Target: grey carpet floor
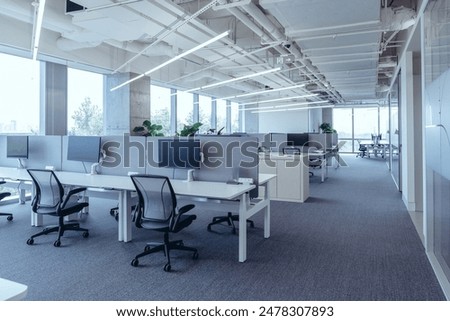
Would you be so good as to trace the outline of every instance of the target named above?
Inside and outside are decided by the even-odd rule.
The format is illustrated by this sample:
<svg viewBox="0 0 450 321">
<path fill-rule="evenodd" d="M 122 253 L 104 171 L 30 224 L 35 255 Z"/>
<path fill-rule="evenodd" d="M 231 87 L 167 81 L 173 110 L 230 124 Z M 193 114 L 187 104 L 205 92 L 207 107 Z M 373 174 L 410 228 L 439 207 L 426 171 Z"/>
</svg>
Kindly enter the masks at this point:
<svg viewBox="0 0 450 321">
<path fill-rule="evenodd" d="M 319 171 L 310 181 L 310 199 L 305 203 L 271 202 L 271 237 L 264 240 L 262 215 L 255 216 L 256 227 L 248 231 L 248 259 L 244 264 L 237 261 L 238 238 L 226 227 L 217 226 L 214 233 L 206 231 L 206 226 L 215 213 L 197 211 L 198 219 L 178 235 L 187 245 L 198 247 L 200 258 L 192 261 L 190 254 L 172 252 L 172 273 L 162 271 L 165 261 L 162 253 L 143 258 L 138 268 L 130 266 L 131 259 L 144 248 L 146 241 L 161 239 L 158 233 L 139 230 L 133 227 L 133 241 L 128 243 L 117 242 L 117 223 L 109 214 L 109 208 L 116 205 L 113 200 L 91 199 L 90 214 L 83 217 L 81 224 L 90 229 L 90 237 L 84 240 L 79 233 L 70 232 L 64 237 L 60 248 L 53 247 L 54 235 L 38 237 L 32 247 L 26 244 L 27 237 L 41 229 L 30 226 L 29 205 L 2 205 L 1 210 L 14 212 L 15 217 L 13 223 L 0 218 L 0 277 L 27 284 L 29 288 L 26 300 L 216 300 L 293 300 L 446 300 L 425 254 L 422 244 L 384 162 L 376 159 L 361 159 L 346 155 L 348 166 L 329 170 L 329 177 L 324 184 L 319 182 Z"/>
</svg>

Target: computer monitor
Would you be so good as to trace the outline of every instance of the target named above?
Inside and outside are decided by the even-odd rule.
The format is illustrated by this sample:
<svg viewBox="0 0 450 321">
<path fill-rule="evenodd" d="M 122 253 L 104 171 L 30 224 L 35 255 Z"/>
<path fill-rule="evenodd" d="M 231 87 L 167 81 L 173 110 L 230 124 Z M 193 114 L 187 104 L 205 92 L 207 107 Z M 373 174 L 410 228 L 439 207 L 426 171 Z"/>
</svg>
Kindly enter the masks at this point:
<svg viewBox="0 0 450 321">
<path fill-rule="evenodd" d="M 182 168 L 188 169 L 193 168 L 200 168 L 201 162 L 201 150 L 200 141 L 195 139 L 159 139 L 158 142 L 159 167 Z"/>
<path fill-rule="evenodd" d="M 27 159 L 28 157 L 29 151 L 29 147 L 28 136 L 7 136 L 7 147 L 6 156 L 9 158 Z"/>
<path fill-rule="evenodd" d="M 291 146 L 308 146 L 309 136 L 309 134 L 307 133 L 288 133 L 287 136 L 288 145 Z"/>
<path fill-rule="evenodd" d="M 85 162 L 98 163 L 100 158 L 101 146 L 101 137 L 97 136 L 68 136 L 67 160 Z"/>
</svg>

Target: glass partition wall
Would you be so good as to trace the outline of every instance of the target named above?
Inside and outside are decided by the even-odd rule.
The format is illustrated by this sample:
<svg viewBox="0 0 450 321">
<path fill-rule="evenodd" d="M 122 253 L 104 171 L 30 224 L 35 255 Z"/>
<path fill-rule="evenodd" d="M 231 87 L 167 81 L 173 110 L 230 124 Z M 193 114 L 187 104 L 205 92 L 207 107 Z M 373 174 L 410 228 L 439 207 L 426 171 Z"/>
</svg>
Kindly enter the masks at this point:
<svg viewBox="0 0 450 321">
<path fill-rule="evenodd" d="M 426 246 L 429 256 L 446 296 L 450 299 L 450 172 L 450 140 L 449 136 L 450 124 L 450 28 L 448 17 L 450 9 L 450 1 L 438 0 L 429 2 L 423 17 L 423 33 L 424 38 L 422 60 L 424 67 L 425 86 L 424 91 L 425 145 L 425 184 L 426 188 L 425 225 Z"/>
</svg>

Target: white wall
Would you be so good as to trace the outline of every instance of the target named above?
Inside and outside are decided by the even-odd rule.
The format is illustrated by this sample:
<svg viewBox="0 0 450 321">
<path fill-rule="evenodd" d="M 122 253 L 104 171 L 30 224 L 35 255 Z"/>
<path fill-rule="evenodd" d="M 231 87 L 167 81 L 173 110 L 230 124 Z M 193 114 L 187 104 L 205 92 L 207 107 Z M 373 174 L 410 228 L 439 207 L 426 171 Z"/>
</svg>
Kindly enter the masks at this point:
<svg viewBox="0 0 450 321">
<path fill-rule="evenodd" d="M 296 111 L 285 111 L 265 113 L 259 113 L 259 133 L 271 132 L 292 133 L 309 132 L 309 110 L 298 110 Z"/>
</svg>

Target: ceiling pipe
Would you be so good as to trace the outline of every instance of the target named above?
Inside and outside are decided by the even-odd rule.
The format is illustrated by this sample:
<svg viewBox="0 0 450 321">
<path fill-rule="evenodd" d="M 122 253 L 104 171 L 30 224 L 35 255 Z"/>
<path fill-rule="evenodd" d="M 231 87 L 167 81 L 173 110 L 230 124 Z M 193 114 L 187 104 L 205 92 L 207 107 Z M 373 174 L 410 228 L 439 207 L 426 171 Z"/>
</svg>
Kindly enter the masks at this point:
<svg viewBox="0 0 450 321">
<path fill-rule="evenodd" d="M 242 9 L 246 11 L 250 15 L 265 29 L 269 31 L 270 33 L 276 39 L 273 39 L 258 27 L 259 31 L 266 37 L 261 39 L 265 40 L 264 38 L 269 38 L 269 42 L 276 40 L 280 40 L 281 41 L 286 39 L 286 36 L 282 33 L 280 31 L 254 3 L 250 3 L 249 5 L 242 6 Z M 291 53 L 295 55 L 298 60 L 305 66 L 308 72 L 314 76 L 315 80 L 322 89 L 330 94 L 335 97 L 336 101 L 343 101 L 343 99 L 338 92 L 333 89 L 328 88 L 323 82 L 323 76 L 319 76 L 316 74 L 317 70 L 317 67 L 313 66 L 309 59 L 304 59 L 302 53 L 298 49 L 291 45 L 288 51 L 284 46 L 278 46 L 274 48 L 281 54 L 287 54 Z M 248 17 L 245 15 L 243 15 L 247 21 L 249 21 Z M 236 17 L 241 20 L 241 16 Z"/>
</svg>

